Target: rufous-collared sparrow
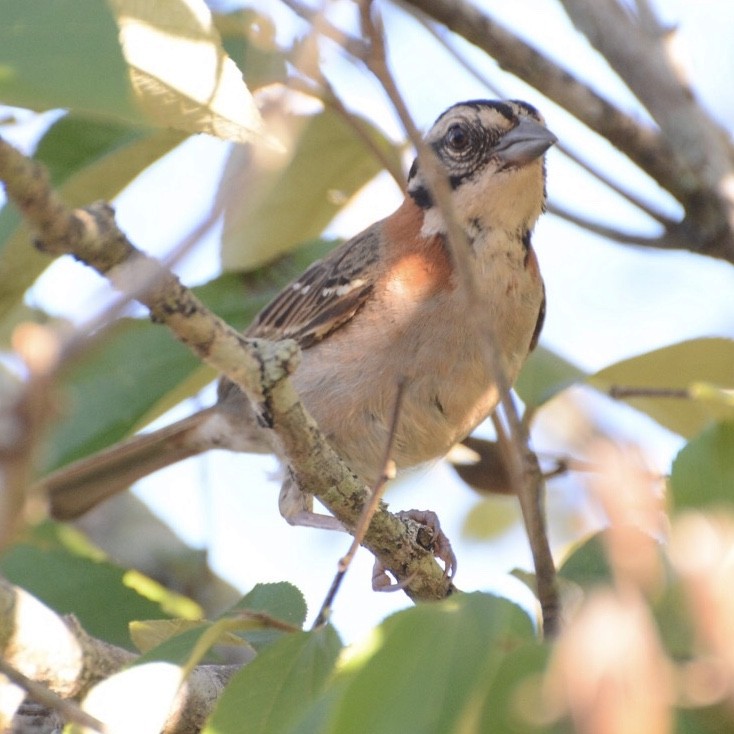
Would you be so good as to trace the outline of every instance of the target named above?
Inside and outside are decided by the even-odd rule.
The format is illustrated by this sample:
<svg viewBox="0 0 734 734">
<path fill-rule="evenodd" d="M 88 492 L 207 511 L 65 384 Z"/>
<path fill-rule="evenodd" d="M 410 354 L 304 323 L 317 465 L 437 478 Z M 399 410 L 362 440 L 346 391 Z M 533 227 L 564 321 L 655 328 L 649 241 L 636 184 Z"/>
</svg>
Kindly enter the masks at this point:
<svg viewBox="0 0 734 734">
<path fill-rule="evenodd" d="M 444 214 L 434 202 L 429 182 L 416 161 L 409 172 L 406 197 L 399 208 L 317 261 L 275 297 L 246 331 L 246 336 L 297 340 L 303 351 L 302 360 L 292 379 L 303 403 L 346 463 L 370 486 L 380 473 L 399 382 L 405 385 L 392 457 L 399 471 L 439 458 L 490 414 L 499 401 L 498 389 L 479 334 L 466 315 L 466 303 L 447 239 Z M 530 234 L 546 203 L 544 153 L 556 140 L 537 111 L 525 102 L 477 100 L 456 104 L 439 116 L 426 137 L 450 183 L 453 215 L 465 233 L 470 252 L 465 253 L 475 275 L 476 291 L 472 305 L 490 325 L 494 344 L 511 384 L 536 342 L 543 322 L 545 303 L 544 288 Z M 259 427 L 248 399 L 229 381 L 221 380 L 217 404 L 153 433 L 140 435 L 63 468 L 43 480 L 54 516 L 72 519 L 148 473 L 214 447 L 246 452 L 270 450 L 265 428 Z M 311 513 L 311 499 L 286 479 L 280 498 L 281 511 L 291 523 L 333 527 L 336 519 Z"/>
</svg>

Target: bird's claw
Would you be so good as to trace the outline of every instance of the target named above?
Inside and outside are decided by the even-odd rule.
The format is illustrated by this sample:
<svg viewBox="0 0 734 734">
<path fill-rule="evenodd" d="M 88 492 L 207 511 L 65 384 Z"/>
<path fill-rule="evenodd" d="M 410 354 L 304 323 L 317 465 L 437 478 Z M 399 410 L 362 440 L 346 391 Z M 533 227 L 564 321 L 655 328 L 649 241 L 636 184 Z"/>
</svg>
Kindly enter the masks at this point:
<svg viewBox="0 0 734 734">
<path fill-rule="evenodd" d="M 430 533 L 430 537 L 421 536 L 423 528 L 419 532 L 417 538 L 418 543 L 428 550 L 432 551 L 435 557 L 444 563 L 444 578 L 453 579 L 457 565 L 457 559 L 450 542 L 442 529 L 437 514 L 431 511 L 417 510 L 409 510 L 395 513 L 401 519 L 410 519 L 425 527 Z M 392 582 L 384 565 L 377 559 L 373 568 L 372 581 L 372 588 L 376 591 L 396 591 L 404 588 L 413 580 L 414 574 L 396 583 Z"/>
</svg>

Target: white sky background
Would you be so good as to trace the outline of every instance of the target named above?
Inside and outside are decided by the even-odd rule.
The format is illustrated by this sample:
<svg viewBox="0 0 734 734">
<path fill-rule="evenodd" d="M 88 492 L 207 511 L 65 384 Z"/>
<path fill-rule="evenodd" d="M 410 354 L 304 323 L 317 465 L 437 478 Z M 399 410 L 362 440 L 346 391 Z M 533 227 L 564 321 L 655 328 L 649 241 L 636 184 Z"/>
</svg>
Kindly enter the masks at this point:
<svg viewBox="0 0 734 734">
<path fill-rule="evenodd" d="M 591 371 L 631 355 L 697 336 L 734 336 L 734 269 L 729 265 L 684 253 L 647 252 L 608 243 L 550 216 L 543 217 L 533 237 L 548 291 L 548 315 L 541 343 Z M 348 548 L 347 536 L 285 525 L 277 511 L 278 481 L 267 481 L 278 470 L 274 459 L 212 452 L 203 459 L 186 461 L 140 483 L 137 492 L 192 545 L 208 548 L 212 568 L 244 591 L 256 582 L 289 580 L 306 594 L 311 618 L 332 580 L 338 558 Z M 161 256 L 187 234 L 210 205 L 227 145 L 202 135 L 186 143 L 181 150 L 146 173 L 116 200 L 120 224 L 139 247 Z M 452 471 L 442 464 L 420 471 L 387 495 L 392 509 L 435 509 L 459 556 L 458 586 L 465 590 L 501 588 L 526 599 L 523 588 L 505 573 L 517 565 L 530 568 L 529 553 L 519 524 L 490 544 L 462 540 L 461 527 L 477 496 L 453 479 Z M 658 0 L 655 4 L 666 21 L 677 24 L 687 49 L 692 84 L 710 111 L 731 130 L 734 117 L 734 91 L 730 83 L 734 62 L 734 4 L 729 0 Z M 427 128 L 443 109 L 461 99 L 494 96 L 461 70 L 404 13 L 385 8 L 385 19 L 397 82 L 421 128 Z M 575 30 L 557 3 L 546 0 L 487 1 L 476 3 L 624 107 L 643 114 L 635 100 Z M 678 206 L 606 144 L 525 85 L 498 70 L 487 58 L 461 43 L 480 68 L 510 96 L 523 98 L 542 109 L 550 127 L 564 143 L 605 169 L 624 177 L 624 183 L 674 213 Z M 632 231 L 655 232 L 654 225 L 609 191 L 575 169 L 554 149 L 548 154 L 549 194 L 556 202 Z M 334 623 L 346 641 L 359 636 L 387 613 L 410 604 L 403 594 L 375 594 L 370 590 L 371 556 L 362 550 L 336 602 Z M 108 292 L 107 284 L 68 258 L 52 266 L 33 292 L 33 300 L 51 311 L 76 318 L 98 305 Z M 654 465 L 665 471 L 682 441 L 631 410 L 586 396 L 594 411 L 604 402 L 601 418 L 623 436 L 642 443 Z M 401 137 L 395 117 L 365 73 L 340 62 L 337 53 L 327 52 L 325 70 L 350 107 L 381 123 L 392 136 Z M 564 524 L 551 528 L 557 549 L 569 536 L 602 521 L 576 480 L 551 484 L 549 499 L 553 518 L 564 516 Z M 401 197 L 385 175 L 381 177 L 329 229 L 334 234 L 349 236 L 393 210 Z M 178 270 L 189 285 L 205 281 L 218 272 L 216 231 Z M 274 2 L 261 2 L 287 33 L 295 27 L 290 12 Z M 536 435 L 536 448 L 553 440 Z M 345 19 L 349 17 L 349 4 L 343 3 Z"/>
</svg>

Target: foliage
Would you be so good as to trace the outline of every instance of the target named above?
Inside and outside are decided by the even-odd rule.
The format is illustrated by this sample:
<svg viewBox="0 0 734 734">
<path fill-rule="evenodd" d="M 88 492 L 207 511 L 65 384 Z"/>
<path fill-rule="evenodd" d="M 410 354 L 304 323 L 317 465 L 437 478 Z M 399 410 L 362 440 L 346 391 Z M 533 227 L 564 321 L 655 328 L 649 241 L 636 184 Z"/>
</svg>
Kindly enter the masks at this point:
<svg viewBox="0 0 734 734">
<path fill-rule="evenodd" d="M 609 521 L 609 529 L 582 537 L 562 561 L 559 577 L 568 624 L 559 642 L 543 642 L 531 610 L 489 593 L 459 593 L 440 603 L 406 609 L 384 620 L 359 644 L 344 647 L 334 627 L 305 630 L 306 609 L 302 594 L 288 583 L 258 585 L 224 613 L 207 620 L 198 604 L 141 574 L 118 565 L 71 530 L 47 522 L 35 524 L 0 556 L 0 572 L 62 614 L 73 613 L 89 634 L 141 653 L 135 664 L 97 685 L 82 703 L 88 711 L 130 731 L 158 731 L 180 687 L 201 661 L 217 663 L 227 647 L 246 649 L 255 658 L 236 673 L 202 729 L 206 732 L 349 732 L 404 732 L 514 732 L 731 731 L 734 658 L 731 645 L 734 454 L 734 341 L 724 338 L 697 338 L 649 351 L 590 374 L 544 346 L 533 354 L 515 387 L 530 420 L 568 398 L 579 384 L 597 396 L 619 385 L 651 391 L 628 404 L 687 441 L 673 463 L 663 508 L 656 483 L 629 451 L 594 456 L 603 477 L 594 484 Z M 59 108 L 68 111 L 48 124 L 35 151 L 63 198 L 73 206 L 115 197 L 143 173 L 176 151 L 189 134 L 205 132 L 237 144 L 228 154 L 215 204 L 224 221 L 221 257 L 224 272 L 197 289 L 202 301 L 239 329 L 281 288 L 334 243 L 320 237 L 332 218 L 387 164 L 399 169 L 402 150 L 372 121 L 356 116 L 349 122 L 334 104 L 289 116 L 287 130 L 278 130 L 267 114 L 266 86 L 286 79 L 290 65 L 310 59 L 309 41 L 279 48 L 271 19 L 249 10 L 214 18 L 202 1 L 58 0 L 49 3 L 7 0 L 0 3 L 0 102 L 38 112 Z M 64 369 L 55 387 L 62 406 L 43 449 L 42 468 L 47 471 L 116 442 L 210 382 L 212 374 L 155 324 L 127 316 L 94 332 Z M 6 205 L 0 212 L 0 335 L 7 340 L 19 322 L 48 322 L 48 315 L 28 308 L 23 299 L 49 263 L 28 245 L 29 235 L 16 211 Z M 473 537 L 498 536 L 510 522 L 495 506 L 478 505 L 467 524 Z M 153 709 L 131 707 L 125 702 L 151 699 Z M 654 394 L 659 388 L 686 392 L 678 398 Z"/>
</svg>

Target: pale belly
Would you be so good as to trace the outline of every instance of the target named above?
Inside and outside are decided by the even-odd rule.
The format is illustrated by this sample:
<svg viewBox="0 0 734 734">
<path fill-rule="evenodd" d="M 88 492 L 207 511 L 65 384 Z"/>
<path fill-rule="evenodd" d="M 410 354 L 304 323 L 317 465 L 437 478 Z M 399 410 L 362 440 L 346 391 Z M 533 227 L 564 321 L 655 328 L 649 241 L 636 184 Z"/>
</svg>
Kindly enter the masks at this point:
<svg viewBox="0 0 734 734">
<path fill-rule="evenodd" d="M 330 441 L 354 471 L 368 483 L 373 482 L 382 471 L 390 426 L 396 403 L 398 383 L 404 385 L 398 425 L 392 455 L 399 470 L 438 459 L 487 417 L 497 405 L 499 395 L 482 339 L 439 305 L 404 325 L 398 332 L 399 345 L 389 339 L 390 329 L 369 350 L 355 349 L 348 326 L 322 343 L 304 352 L 304 360 L 294 376 L 295 385 L 304 403 Z M 528 316 L 523 320 L 513 316 L 499 321 L 500 328 L 493 338 L 503 345 L 500 355 L 508 384 L 514 382 L 527 354 L 540 306 L 541 293 L 536 307 L 523 310 Z M 425 338 L 434 329 L 445 329 L 445 319 L 459 326 L 444 334 L 442 353 L 436 353 L 432 340 Z"/>
</svg>

